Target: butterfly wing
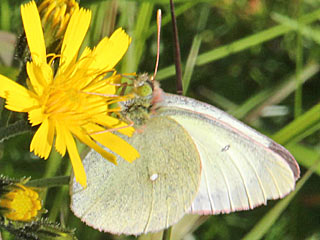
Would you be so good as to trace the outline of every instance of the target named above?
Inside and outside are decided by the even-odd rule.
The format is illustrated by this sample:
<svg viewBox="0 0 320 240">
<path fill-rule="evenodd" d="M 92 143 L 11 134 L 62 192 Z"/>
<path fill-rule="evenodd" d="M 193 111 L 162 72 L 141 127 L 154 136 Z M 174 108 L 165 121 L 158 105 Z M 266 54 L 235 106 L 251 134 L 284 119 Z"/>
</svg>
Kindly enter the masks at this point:
<svg viewBox="0 0 320 240">
<path fill-rule="evenodd" d="M 111 164 L 92 149 L 83 161 L 87 177 L 87 188 L 83 189 L 72 176 L 70 187 L 71 201 L 71 208 L 77 217 L 89 225 L 99 230 L 119 234 L 130 234 L 137 235 L 143 233 L 159 231 L 177 222 L 187 212 L 196 196 L 200 184 L 201 166 L 200 158 L 195 145 L 187 132 L 175 121 L 167 117 L 154 117 L 148 121 L 144 127 L 135 133 L 133 137 L 125 139 L 138 150 L 141 156 L 132 163 L 127 162 L 118 157 L 118 166 Z"/>
<path fill-rule="evenodd" d="M 164 93 L 161 100 L 157 105 L 160 114 L 169 116 L 175 120 L 184 127 L 191 136 L 195 143 L 200 154 L 202 165 L 202 171 L 200 187 L 198 194 L 191 207 L 190 212 L 200 214 L 210 214 L 227 213 L 239 210 L 251 209 L 262 204 L 266 204 L 267 200 L 280 198 L 284 196 L 294 189 L 295 185 L 295 181 L 299 176 L 299 167 L 292 155 L 284 148 L 267 137 L 261 134 L 222 111 L 210 105 L 195 100 L 190 98 Z"/>
</svg>

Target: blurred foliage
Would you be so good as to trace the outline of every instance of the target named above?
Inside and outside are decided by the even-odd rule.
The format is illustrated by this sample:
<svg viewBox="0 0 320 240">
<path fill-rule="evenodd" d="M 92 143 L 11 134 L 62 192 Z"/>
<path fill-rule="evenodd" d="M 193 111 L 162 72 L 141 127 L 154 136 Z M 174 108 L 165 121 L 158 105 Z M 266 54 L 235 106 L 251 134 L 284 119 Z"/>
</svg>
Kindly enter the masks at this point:
<svg viewBox="0 0 320 240">
<path fill-rule="evenodd" d="M 316 0 L 299 1 L 261 0 L 193 0 L 175 0 L 183 66 L 185 89 L 185 94 L 217 106 L 229 112 L 265 134 L 272 136 L 291 151 L 301 165 L 303 177 L 305 172 L 311 173 L 310 169 L 314 162 L 320 159 L 320 107 L 319 103 L 320 97 L 319 63 L 320 53 L 320 30 L 318 20 L 320 16 L 320 2 Z M 172 29 L 170 17 L 169 0 L 82 0 L 80 5 L 89 8 L 93 11 L 93 20 L 84 45 L 94 46 L 103 36 L 108 35 L 116 28 L 121 26 L 132 36 L 133 41 L 128 52 L 117 68 L 123 72 L 146 72 L 153 73 L 156 54 L 156 9 L 161 8 L 163 15 L 163 23 L 161 32 L 160 61 L 158 76 L 163 89 L 168 92 L 175 92 Z M 320 239 L 320 182 L 319 167 L 306 183 L 287 206 L 279 201 L 270 201 L 266 207 L 260 207 L 252 211 L 213 216 L 208 219 L 196 218 L 189 219 L 174 228 L 173 236 L 185 235 L 185 239 L 240 239 L 250 232 L 259 221 L 264 221 L 272 210 L 279 213 L 274 219 L 275 223 L 266 232 L 264 239 Z M 46 162 L 28 152 L 32 133 L 28 133 L 8 140 L 0 144 L 0 173 L 11 177 L 20 178 L 27 175 L 36 178 L 57 176 L 70 174 L 69 162 L 62 159 L 55 152 Z M 22 31 L 19 6 L 25 1 L 0 0 L 0 73 L 14 79 L 18 72 L 17 65 L 13 64 L 13 54 L 16 38 Z M 46 193 L 46 207 L 49 211 L 48 216 L 51 221 L 60 220 L 62 225 L 77 229 L 76 234 L 79 239 L 134 239 L 134 237 L 114 236 L 99 232 L 85 225 L 69 211 L 68 187 L 50 189 Z M 3 103 L 0 108 L 1 114 L 0 127 L 5 127 L 9 123 L 22 118 L 21 114 L 13 114 L 3 110 Z M 2 239 L 12 239 L 7 232 L 2 232 Z M 152 239 L 148 235 L 140 239 Z M 285 206 L 279 210 L 280 203 Z"/>
</svg>

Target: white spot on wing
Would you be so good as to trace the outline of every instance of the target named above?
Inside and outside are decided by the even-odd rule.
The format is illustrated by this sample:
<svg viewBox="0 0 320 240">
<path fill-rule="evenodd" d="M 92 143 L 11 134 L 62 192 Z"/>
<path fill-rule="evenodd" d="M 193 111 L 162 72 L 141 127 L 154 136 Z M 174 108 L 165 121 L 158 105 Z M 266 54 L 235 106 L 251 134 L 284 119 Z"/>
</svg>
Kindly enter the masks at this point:
<svg viewBox="0 0 320 240">
<path fill-rule="evenodd" d="M 155 181 L 158 177 L 158 175 L 159 174 L 155 173 L 151 175 L 150 178 L 151 181 Z"/>
</svg>

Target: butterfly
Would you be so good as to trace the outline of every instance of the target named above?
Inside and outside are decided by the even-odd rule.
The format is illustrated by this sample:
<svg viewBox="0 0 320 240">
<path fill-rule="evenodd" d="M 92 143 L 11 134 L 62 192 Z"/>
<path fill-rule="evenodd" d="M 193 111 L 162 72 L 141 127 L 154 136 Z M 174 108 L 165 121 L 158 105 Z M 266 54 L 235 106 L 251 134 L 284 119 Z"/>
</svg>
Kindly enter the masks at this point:
<svg viewBox="0 0 320 240">
<path fill-rule="evenodd" d="M 83 160 L 88 181 L 85 190 L 73 179 L 70 185 L 71 199 L 71 208 L 77 217 L 89 225 L 100 230 L 117 234 L 128 234 L 138 235 L 144 233 L 160 231 L 176 223 L 187 213 L 208 215 L 252 209 L 257 206 L 267 203 L 267 200 L 282 198 L 293 190 L 300 173 L 299 167 L 295 159 L 285 148 L 219 109 L 208 104 L 186 97 L 163 92 L 156 83 L 151 95 L 143 96 L 137 95 L 124 109 L 122 113 L 124 116 L 129 114 L 132 107 L 148 113 L 135 116 L 134 122 L 138 122 L 137 130 L 132 138 L 122 137 L 140 152 L 141 157 L 131 163 L 126 162 L 118 156 L 116 166 L 107 161 L 92 149 Z M 146 83 L 145 88 L 149 87 L 151 83 Z"/>
</svg>

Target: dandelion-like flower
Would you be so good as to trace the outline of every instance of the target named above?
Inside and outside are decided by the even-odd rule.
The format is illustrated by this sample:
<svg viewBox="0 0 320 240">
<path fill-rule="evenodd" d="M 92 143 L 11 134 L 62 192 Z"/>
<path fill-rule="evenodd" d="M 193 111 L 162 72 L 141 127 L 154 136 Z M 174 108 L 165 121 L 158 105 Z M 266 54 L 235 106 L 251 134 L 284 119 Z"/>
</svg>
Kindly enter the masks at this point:
<svg viewBox="0 0 320 240">
<path fill-rule="evenodd" d="M 33 138 L 30 147 L 30 151 L 43 158 L 48 159 L 54 140 L 56 149 L 63 157 L 68 150 L 76 179 L 82 186 L 86 186 L 86 175 L 75 143 L 74 136 L 112 162 L 116 164 L 116 157 L 99 146 L 97 142 L 105 146 L 113 152 L 117 153 L 124 159 L 130 162 L 140 156 L 134 148 L 121 138 L 106 130 L 115 129 L 119 132 L 128 136 L 132 136 L 134 129 L 109 114 L 120 109 L 109 107 L 116 102 L 123 101 L 124 97 L 117 96 L 115 82 L 119 81 L 120 76 L 116 74 L 113 68 L 126 52 L 131 40 L 129 36 L 121 29 L 116 30 L 110 38 L 104 38 L 93 50 L 86 48 L 77 60 L 78 52 L 90 24 L 91 12 L 82 8 L 75 10 L 70 19 L 63 41 L 61 49 L 61 56 L 50 54 L 51 60 L 60 57 L 58 70 L 54 70 L 52 61 L 47 61 L 46 49 L 39 14 L 34 1 L 21 6 L 21 13 L 32 61 L 27 63 L 27 71 L 29 79 L 28 89 L 5 77 L 0 74 L 0 97 L 6 98 L 6 109 L 18 112 L 27 112 L 29 121 L 33 126 L 40 125 Z M 106 78 L 106 74 L 111 72 L 110 77 Z M 91 134 L 98 132 L 101 134 Z"/>
<path fill-rule="evenodd" d="M 36 217 L 38 212 L 41 208 L 41 202 L 38 193 L 30 188 L 26 187 L 18 183 L 8 187 L 12 189 L 8 193 L 4 194 L 0 197 L 0 207 L 5 210 L 3 215 L 7 218 L 11 220 L 18 221 L 30 221 Z"/>
</svg>

